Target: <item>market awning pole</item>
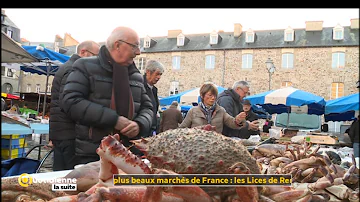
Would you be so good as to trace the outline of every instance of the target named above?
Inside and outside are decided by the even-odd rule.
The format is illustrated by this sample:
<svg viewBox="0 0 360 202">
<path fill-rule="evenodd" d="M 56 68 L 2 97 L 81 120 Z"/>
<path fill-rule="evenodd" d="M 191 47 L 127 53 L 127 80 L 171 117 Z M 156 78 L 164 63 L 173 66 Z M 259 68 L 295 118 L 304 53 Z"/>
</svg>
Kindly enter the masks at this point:
<svg viewBox="0 0 360 202">
<path fill-rule="evenodd" d="M 40 92 L 38 95 L 39 95 L 37 109 L 37 113 L 39 113 L 40 103 L 41 99 L 40 101 L 41 96 Z"/>
<path fill-rule="evenodd" d="M 45 92 L 43 104 L 42 119 L 44 118 L 46 106 L 47 91 L 48 87 L 47 89 L 48 86 L 49 74 L 51 66 L 50 62 L 48 62 L 47 65 L 47 75 L 46 73 L 47 78 L 46 79 Z"/>
<path fill-rule="evenodd" d="M 287 126 L 286 126 L 288 129 L 289 125 L 290 113 L 290 109 L 289 107 L 287 114 L 288 114 L 287 121 Z"/>
</svg>

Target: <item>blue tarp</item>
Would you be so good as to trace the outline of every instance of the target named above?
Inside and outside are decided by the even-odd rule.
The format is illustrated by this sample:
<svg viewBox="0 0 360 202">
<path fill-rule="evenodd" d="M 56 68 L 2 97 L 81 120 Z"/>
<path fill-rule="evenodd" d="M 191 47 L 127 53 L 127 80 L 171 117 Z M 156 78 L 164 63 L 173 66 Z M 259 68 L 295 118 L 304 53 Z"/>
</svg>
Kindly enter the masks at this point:
<svg viewBox="0 0 360 202">
<path fill-rule="evenodd" d="M 291 87 L 286 87 L 288 88 L 277 89 L 254 95 L 245 97 L 245 99 L 250 101 L 252 105 L 261 105 L 268 113 L 272 114 L 276 114 L 287 113 L 291 112 L 291 106 L 296 106 L 298 107 L 303 106 L 307 106 L 307 114 L 315 114 L 320 115 L 324 114 L 324 110 L 326 102 L 323 97 L 304 91 Z"/>
<path fill-rule="evenodd" d="M 42 75 L 47 75 L 47 72 L 48 64 L 51 64 L 51 69 L 50 67 L 49 75 L 54 75 L 60 65 L 66 62 L 70 57 L 70 56 L 65 55 L 43 47 L 33 46 L 22 46 L 25 50 L 35 57 L 41 61 L 42 62 L 25 63 L 20 66 L 21 70 L 25 71 L 26 72 L 36 73 Z"/>
<path fill-rule="evenodd" d="M 190 89 L 192 90 L 189 90 L 173 95 L 166 97 L 162 97 L 164 98 L 159 99 L 160 105 L 163 106 L 172 105 L 170 104 L 174 101 L 178 101 L 176 102 L 180 103 L 180 100 L 181 96 L 188 92 L 192 91 L 194 89 Z"/>
<path fill-rule="evenodd" d="M 355 117 L 355 111 L 359 111 L 359 93 L 355 93 L 350 95 L 327 101 L 325 107 L 325 121 L 349 121 L 354 119 Z"/>
</svg>

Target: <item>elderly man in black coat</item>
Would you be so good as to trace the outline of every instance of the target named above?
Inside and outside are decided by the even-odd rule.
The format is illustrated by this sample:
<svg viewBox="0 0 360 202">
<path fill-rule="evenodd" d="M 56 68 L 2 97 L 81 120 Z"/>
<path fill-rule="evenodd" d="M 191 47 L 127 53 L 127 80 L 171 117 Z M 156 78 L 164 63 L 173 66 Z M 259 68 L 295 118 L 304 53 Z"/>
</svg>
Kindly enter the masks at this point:
<svg viewBox="0 0 360 202">
<path fill-rule="evenodd" d="M 140 54 L 140 39 L 137 33 L 133 30 L 127 27 L 116 27 L 108 38 L 105 45 L 101 46 L 98 57 L 82 58 L 76 61 L 73 65 L 73 70 L 68 77 L 64 90 L 61 108 L 76 122 L 76 147 L 75 152 L 77 156 L 81 157 L 81 163 L 87 163 L 99 160 L 96 150 L 104 136 L 117 133 L 119 134 L 123 144 L 128 147 L 132 146 L 129 139 L 138 139 L 149 134 L 152 122 L 153 114 L 151 101 L 146 93 L 143 82 L 143 77 L 135 65 L 133 59 Z M 131 151 L 138 155 L 142 155 L 135 147 L 131 147 Z"/>
</svg>

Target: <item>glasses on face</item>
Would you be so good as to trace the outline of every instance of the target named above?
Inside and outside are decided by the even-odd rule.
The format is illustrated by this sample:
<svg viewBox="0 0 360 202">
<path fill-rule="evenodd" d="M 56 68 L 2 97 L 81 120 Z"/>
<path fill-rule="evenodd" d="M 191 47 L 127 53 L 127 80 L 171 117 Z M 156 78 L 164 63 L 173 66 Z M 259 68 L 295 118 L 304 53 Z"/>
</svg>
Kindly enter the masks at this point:
<svg viewBox="0 0 360 202">
<path fill-rule="evenodd" d="M 96 54 L 88 50 L 85 50 L 94 56 L 97 56 L 99 54 Z"/>
<path fill-rule="evenodd" d="M 244 93 L 246 95 L 250 95 L 250 91 L 245 91 L 241 88 L 240 88 Z"/>
<path fill-rule="evenodd" d="M 205 94 L 205 96 L 210 98 L 215 97 L 215 95 L 210 93 L 206 93 L 208 94 Z"/>
<path fill-rule="evenodd" d="M 138 49 L 140 50 L 141 46 L 140 48 L 140 45 L 136 45 L 125 41 L 120 39 L 121 40 L 117 40 L 119 41 L 127 44 L 131 46 L 134 52 L 135 51 Z"/>
</svg>

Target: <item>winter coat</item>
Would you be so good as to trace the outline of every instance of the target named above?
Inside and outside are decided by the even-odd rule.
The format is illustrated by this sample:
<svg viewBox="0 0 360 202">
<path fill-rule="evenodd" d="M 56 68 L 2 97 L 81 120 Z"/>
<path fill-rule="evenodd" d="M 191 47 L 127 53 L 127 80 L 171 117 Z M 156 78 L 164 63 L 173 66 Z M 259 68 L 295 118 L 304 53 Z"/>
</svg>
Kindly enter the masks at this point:
<svg viewBox="0 0 360 202">
<path fill-rule="evenodd" d="M 60 66 L 58 70 L 55 74 L 52 84 L 51 93 L 50 113 L 49 126 L 49 140 L 75 140 L 75 122 L 69 117 L 66 114 L 60 107 L 60 101 L 61 97 L 60 96 L 63 91 L 66 81 L 68 74 L 71 72 L 73 63 L 77 60 L 81 58 L 78 54 L 73 54 L 67 62 Z"/>
<path fill-rule="evenodd" d="M 224 124 L 225 125 L 234 129 L 239 129 L 244 125 L 237 125 L 235 121 L 235 118 L 230 115 L 226 112 L 224 108 L 216 104 L 215 110 L 214 110 L 210 124 L 216 127 L 216 132 L 221 133 L 222 133 Z M 208 123 L 206 119 L 205 115 L 200 106 L 195 106 L 190 109 L 182 123 L 180 124 L 179 128 L 191 128 L 199 126 L 207 125 Z"/>
<path fill-rule="evenodd" d="M 240 100 L 240 96 L 232 89 L 230 88 L 226 90 L 225 90 L 221 93 L 219 95 L 217 99 L 217 103 L 225 109 L 228 114 L 234 117 L 240 113 L 241 112 L 243 112 L 243 106 Z M 240 138 L 245 139 L 249 138 L 251 134 L 249 130 L 248 129 L 248 124 L 246 124 L 246 126 L 241 128 L 240 130 L 238 129 L 233 129 L 225 125 L 224 126 L 222 134 L 229 137 L 236 137 Z"/>
<path fill-rule="evenodd" d="M 152 103 L 153 107 L 153 110 L 152 108 L 154 115 L 152 121 L 151 131 L 149 134 L 149 136 L 153 134 L 151 134 L 152 131 L 156 131 L 158 126 L 157 121 L 157 114 L 159 106 L 158 91 L 157 87 L 153 86 L 152 89 L 149 87 L 146 79 L 146 75 L 145 74 L 143 78 L 144 80 L 144 86 L 149 97 Z"/>
<path fill-rule="evenodd" d="M 250 109 L 251 110 L 247 113 L 246 120 L 251 122 L 257 120 L 258 120 L 258 115 L 256 114 Z M 249 134 L 252 135 L 260 135 L 260 130 L 248 130 Z"/>
<path fill-rule="evenodd" d="M 162 113 L 160 124 L 160 132 L 163 132 L 170 129 L 174 129 L 178 128 L 179 124 L 181 124 L 183 120 L 183 118 L 180 110 L 178 110 L 176 106 L 171 105 L 171 106 Z"/>
<path fill-rule="evenodd" d="M 349 132 L 349 136 L 353 144 L 354 143 L 359 143 L 359 135 L 360 137 L 359 128 L 359 119 L 355 120 L 354 120 L 350 127 Z"/>
<path fill-rule="evenodd" d="M 115 110 L 110 108 L 113 84 L 112 79 L 112 66 L 108 63 L 108 59 L 106 55 L 107 47 L 101 46 L 98 57 L 92 57 L 82 58 L 76 61 L 73 65 L 73 70 L 69 75 L 64 90 L 61 105 L 67 115 L 77 122 L 75 127 L 76 129 L 76 147 L 75 151 L 77 155 L 92 156 L 98 156 L 96 151 L 103 137 L 112 133 L 117 122 L 118 116 Z M 143 78 L 139 71 L 134 64 L 128 66 L 129 70 L 129 82 L 134 104 L 135 111 L 133 121 L 137 122 L 140 128 L 140 134 L 133 139 L 138 139 L 149 133 L 151 126 L 153 113 L 151 101 L 147 94 L 143 84 Z M 126 146 L 130 145 L 128 137 L 121 135 L 122 143 Z"/>
</svg>

